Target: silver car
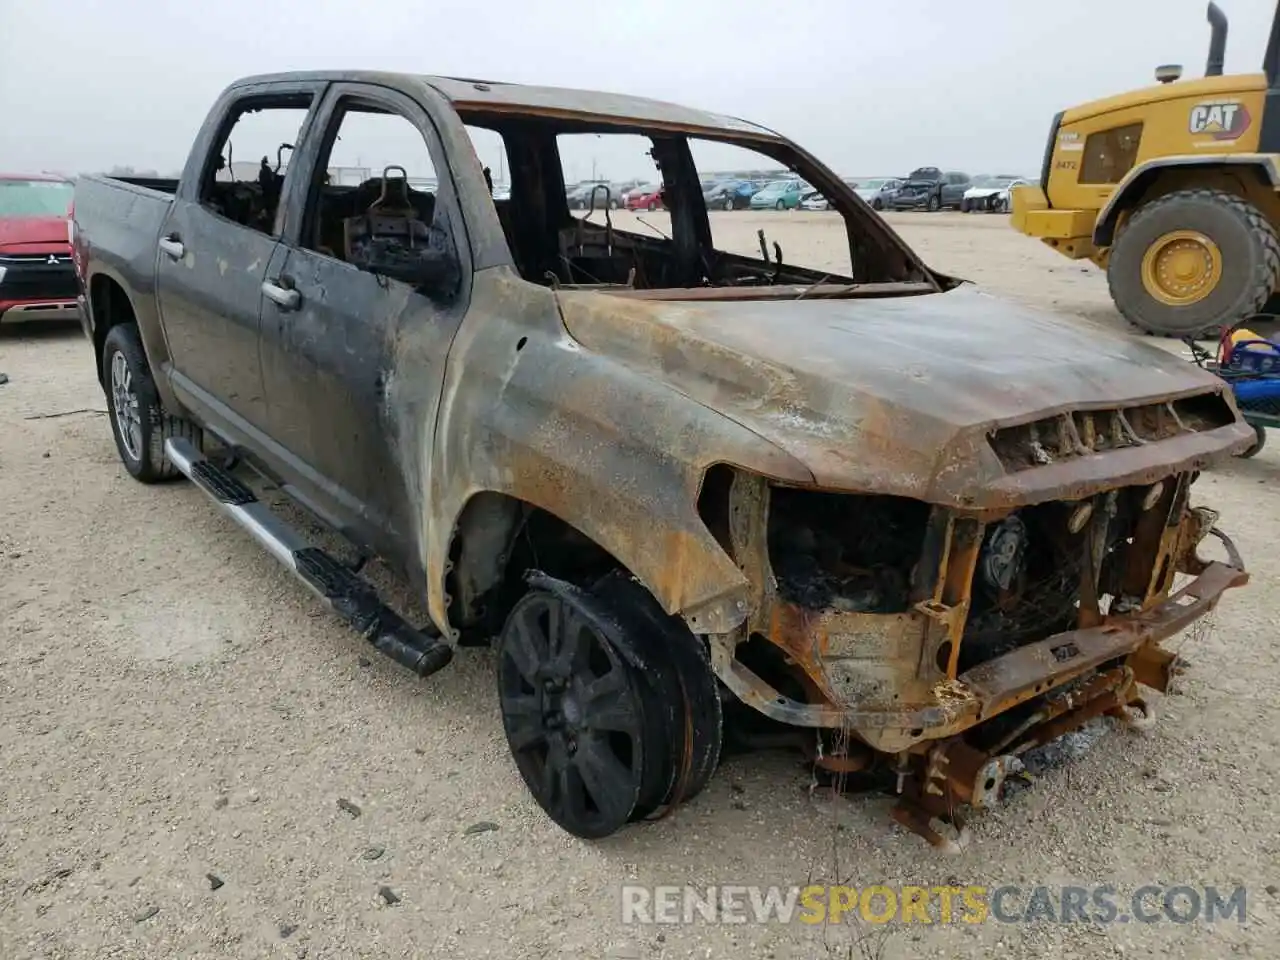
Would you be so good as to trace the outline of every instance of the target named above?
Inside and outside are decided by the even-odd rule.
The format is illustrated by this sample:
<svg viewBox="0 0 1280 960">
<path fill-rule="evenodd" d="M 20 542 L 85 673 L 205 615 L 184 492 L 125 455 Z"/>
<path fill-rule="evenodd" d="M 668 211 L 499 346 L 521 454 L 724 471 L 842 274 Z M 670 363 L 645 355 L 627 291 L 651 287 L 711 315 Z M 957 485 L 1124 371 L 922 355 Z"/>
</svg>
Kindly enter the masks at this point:
<svg viewBox="0 0 1280 960">
<path fill-rule="evenodd" d="M 854 189 L 859 196 L 876 210 L 880 210 L 886 207 L 901 188 L 901 181 L 893 178 L 859 180 Z"/>
</svg>

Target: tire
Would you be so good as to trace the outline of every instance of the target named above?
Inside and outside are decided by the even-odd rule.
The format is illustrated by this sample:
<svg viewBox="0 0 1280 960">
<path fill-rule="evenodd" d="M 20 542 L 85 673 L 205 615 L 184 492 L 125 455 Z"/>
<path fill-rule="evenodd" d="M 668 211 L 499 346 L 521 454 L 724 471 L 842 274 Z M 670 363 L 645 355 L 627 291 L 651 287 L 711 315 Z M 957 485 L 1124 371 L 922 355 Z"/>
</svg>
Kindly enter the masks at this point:
<svg viewBox="0 0 1280 960">
<path fill-rule="evenodd" d="M 649 693 L 648 712 L 667 711 L 669 747 L 664 754 L 672 765 L 671 778 L 666 793 L 639 804 L 632 818 L 646 818 L 658 808 L 677 805 L 695 798 L 705 787 L 718 767 L 724 738 L 722 705 L 719 696 L 719 686 L 704 643 L 692 633 L 680 618 L 667 615 L 646 588 L 623 573 L 614 572 L 592 586 L 592 596 L 607 604 L 650 669 L 643 674 Z"/>
<path fill-rule="evenodd" d="M 646 209 L 650 212 L 656 212 L 658 208 L 658 205 L 656 201 L 650 201 Z"/>
<path fill-rule="evenodd" d="M 170 480 L 181 475 L 176 466 L 169 461 L 164 449 L 165 441 L 171 437 L 187 439 L 199 449 L 201 441 L 199 428 L 182 418 L 170 415 L 163 410 L 136 325 L 129 323 L 112 327 L 106 336 L 101 359 L 103 383 L 108 405 L 108 413 L 117 450 L 123 464 L 131 476 L 145 484 Z"/>
<path fill-rule="evenodd" d="M 1237 456 L 1241 459 L 1248 459 L 1255 456 L 1264 449 L 1266 442 L 1266 430 L 1263 426 L 1254 424 L 1254 428 L 1256 440 L 1253 445 Z"/>
<path fill-rule="evenodd" d="M 563 590 L 532 588 L 515 604 L 498 638 L 496 678 L 504 728 L 513 760 L 535 801 L 551 819 L 570 834 L 585 839 L 599 839 L 616 832 L 631 820 L 638 805 L 667 793 L 674 768 L 664 752 L 666 723 L 646 714 L 641 672 L 629 660 L 628 650 L 619 646 L 607 614 L 585 592 L 565 585 Z M 605 694 L 583 699 L 584 690 L 602 690 Z"/>
<path fill-rule="evenodd" d="M 775 207 L 776 210 L 781 211 L 785 210 L 786 206 L 785 201 L 780 199 L 776 202 Z"/>
<path fill-rule="evenodd" d="M 1200 337 L 1236 324 L 1261 310 L 1280 281 L 1280 235 L 1261 210 L 1242 198 L 1220 190 L 1194 189 L 1170 193 L 1142 206 L 1133 214 L 1113 244 L 1108 263 L 1108 286 L 1117 308 L 1131 323 L 1148 333 L 1174 337 Z M 1157 240 L 1175 231 L 1193 231 L 1208 238 L 1218 249 L 1221 262 L 1216 287 L 1201 299 L 1185 304 L 1166 304 L 1151 294 L 1143 282 L 1144 259 Z"/>
<path fill-rule="evenodd" d="M 723 210 L 728 211 L 734 210 L 734 202 L 732 196 L 724 196 L 722 203 Z"/>
<path fill-rule="evenodd" d="M 960 212 L 966 213 L 971 212 L 971 207 L 969 201 L 966 199 L 962 199 L 960 205 Z"/>
<path fill-rule="evenodd" d="M 931 195 L 927 202 L 926 209 L 930 212 L 936 212 L 940 210 L 941 206 L 940 198 L 936 195 Z"/>
<path fill-rule="evenodd" d="M 883 209 L 883 201 L 878 197 L 873 199 L 871 206 L 874 210 L 879 211 Z"/>
</svg>

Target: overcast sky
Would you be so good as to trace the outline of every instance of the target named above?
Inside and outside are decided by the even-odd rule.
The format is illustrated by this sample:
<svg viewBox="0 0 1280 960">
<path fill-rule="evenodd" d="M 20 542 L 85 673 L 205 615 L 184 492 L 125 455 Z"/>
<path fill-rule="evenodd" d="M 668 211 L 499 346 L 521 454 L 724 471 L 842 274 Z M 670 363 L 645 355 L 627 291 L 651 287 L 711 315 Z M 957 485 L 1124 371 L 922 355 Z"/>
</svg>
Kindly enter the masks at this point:
<svg viewBox="0 0 1280 960">
<path fill-rule="evenodd" d="M 1203 0 L 985 0 L 872 3 L 861 0 L 806 0 L 789 4 L 736 0 L 651 0 L 589 4 L 533 0 L 219 0 L 199 3 L 147 0 L 31 2 L 0 0 L 0 170 L 85 172 L 120 165 L 171 171 L 181 167 L 193 136 L 220 89 L 241 75 L 292 69 L 371 68 L 608 90 L 656 97 L 755 120 L 797 139 L 839 172 L 852 175 L 897 174 L 923 164 L 980 172 L 1037 172 L 1052 113 L 1062 107 L 1150 83 L 1157 63 L 1181 62 L 1188 77 L 1203 74 L 1209 35 Z M 1231 23 L 1226 72 L 1256 71 L 1260 63 L 1276 0 L 1219 0 Z M 617 159 L 602 175 L 621 177 L 643 172 Z M 591 174 L 587 150 L 575 154 L 576 176 Z"/>
</svg>

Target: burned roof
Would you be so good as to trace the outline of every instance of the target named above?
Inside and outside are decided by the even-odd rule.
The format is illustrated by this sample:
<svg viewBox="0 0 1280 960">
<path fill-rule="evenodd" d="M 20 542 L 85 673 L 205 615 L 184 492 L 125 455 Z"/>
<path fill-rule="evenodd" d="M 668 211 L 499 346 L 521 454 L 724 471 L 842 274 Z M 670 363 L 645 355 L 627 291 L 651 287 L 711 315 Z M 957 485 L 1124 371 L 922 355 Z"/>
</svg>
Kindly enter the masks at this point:
<svg viewBox="0 0 1280 960">
<path fill-rule="evenodd" d="M 423 77 L 424 80 L 453 102 L 458 110 L 529 112 L 618 121 L 724 130 L 774 138 L 779 135 L 768 128 L 740 119 L 667 102 L 617 93 L 472 80 L 459 78 Z"/>
<path fill-rule="evenodd" d="M 622 126 L 642 125 L 750 136 L 759 139 L 781 140 L 782 136 L 769 128 L 740 119 L 667 102 L 623 94 L 462 78 L 368 71 L 321 71 L 284 73 L 243 78 L 235 86 L 276 82 L 307 80 L 369 83 L 405 90 L 415 85 L 427 85 L 449 101 L 461 113 L 501 113 L 552 117 Z"/>
</svg>

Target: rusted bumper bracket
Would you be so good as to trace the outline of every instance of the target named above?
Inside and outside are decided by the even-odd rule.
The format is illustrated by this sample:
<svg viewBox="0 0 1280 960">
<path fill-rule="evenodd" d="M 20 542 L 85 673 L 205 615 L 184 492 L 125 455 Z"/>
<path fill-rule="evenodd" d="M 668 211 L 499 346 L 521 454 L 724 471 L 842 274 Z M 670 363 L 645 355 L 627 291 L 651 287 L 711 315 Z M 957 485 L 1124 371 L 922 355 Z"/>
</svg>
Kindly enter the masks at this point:
<svg viewBox="0 0 1280 960">
<path fill-rule="evenodd" d="M 1099 626 L 1062 633 L 985 662 L 960 675 L 954 683 L 939 684 L 937 703 L 877 711 L 829 704 L 808 704 L 786 697 L 735 658 L 728 644 L 716 641 L 711 644 L 712 660 L 717 675 L 740 699 L 771 718 L 792 725 L 815 728 L 847 728 L 870 731 L 899 728 L 909 731 L 912 740 L 936 739 L 956 733 L 1035 696 L 1041 695 L 1108 661 L 1133 654 L 1176 634 L 1213 609 L 1226 590 L 1246 584 L 1249 575 L 1240 567 L 1210 561 L 1195 580 L 1160 603 L 1143 611 L 1107 619 Z M 1139 671 L 1140 680 L 1151 674 Z M 1239 558 L 1231 547 L 1232 560 Z"/>
</svg>

